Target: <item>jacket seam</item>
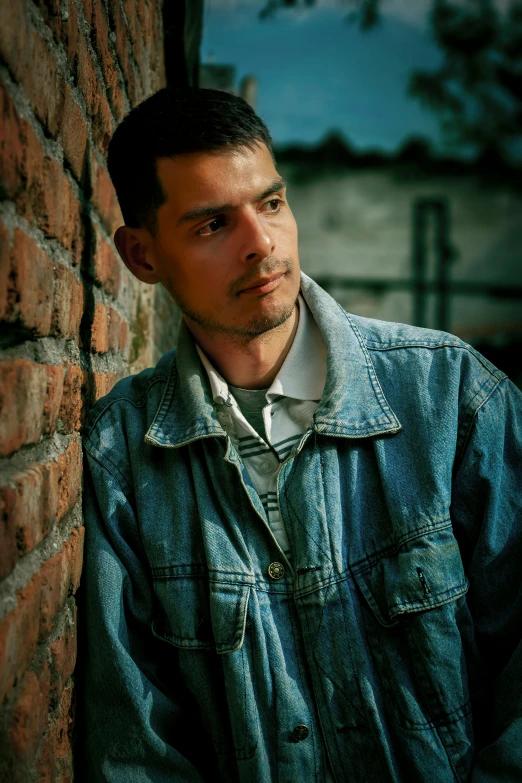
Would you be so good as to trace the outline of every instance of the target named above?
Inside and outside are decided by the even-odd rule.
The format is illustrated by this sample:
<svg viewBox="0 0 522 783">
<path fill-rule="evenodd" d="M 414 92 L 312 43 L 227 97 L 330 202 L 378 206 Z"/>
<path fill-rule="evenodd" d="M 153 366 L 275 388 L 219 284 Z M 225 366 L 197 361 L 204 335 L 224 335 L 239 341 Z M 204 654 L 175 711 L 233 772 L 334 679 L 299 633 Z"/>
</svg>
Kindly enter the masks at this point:
<svg viewBox="0 0 522 783">
<path fill-rule="evenodd" d="M 128 491 L 132 485 L 124 478 L 119 469 L 111 460 L 106 457 L 102 457 L 98 449 L 87 441 L 84 441 L 84 447 L 87 452 L 99 465 L 110 473 L 117 482 L 121 490 L 125 494 L 124 488 Z"/>
<path fill-rule="evenodd" d="M 151 429 L 160 427 L 165 417 L 167 411 L 171 405 L 177 387 L 179 375 L 177 368 L 177 357 L 174 356 L 163 394 L 160 402 L 150 426 L 147 431 L 146 436 Z"/>
<path fill-rule="evenodd" d="M 425 348 L 429 350 L 435 350 L 445 348 L 454 348 L 465 351 L 478 360 L 483 367 L 487 370 L 489 374 L 501 380 L 506 377 L 505 373 L 494 367 L 478 352 L 466 343 L 460 341 L 456 342 L 449 340 L 433 343 L 422 341 L 409 340 L 392 344 L 383 343 L 369 339 L 365 341 L 369 350 L 378 351 L 385 351 L 406 348 Z"/>
<path fill-rule="evenodd" d="M 381 410 L 388 423 L 393 424 L 399 424 L 398 420 L 387 401 L 377 375 L 364 340 L 355 321 L 350 316 L 339 304 L 338 306 L 345 317 L 356 336 L 365 357 L 365 363 L 368 376 Z"/>
<path fill-rule="evenodd" d="M 502 378 L 498 379 L 474 411 L 470 411 L 473 405 L 486 385 L 485 381 L 465 409 L 462 426 L 464 427 L 469 414 L 469 426 L 461 439 L 457 434 L 457 452 L 455 462 L 459 464 L 462 460 L 468 445 L 473 427 L 479 412 L 485 404 L 489 401 L 492 396 L 507 379 L 505 375 Z"/>
<path fill-rule="evenodd" d="M 119 393 L 112 396 L 109 394 L 105 404 L 97 414 L 85 434 L 88 438 L 90 435 L 96 426 L 99 420 L 112 405 L 123 400 L 128 402 L 136 408 L 143 407 L 146 403 L 146 398 L 152 386 L 159 382 L 165 381 L 168 379 L 164 376 L 160 376 L 151 379 L 144 390 L 143 395 L 138 401 L 134 401 L 129 395 Z"/>
</svg>

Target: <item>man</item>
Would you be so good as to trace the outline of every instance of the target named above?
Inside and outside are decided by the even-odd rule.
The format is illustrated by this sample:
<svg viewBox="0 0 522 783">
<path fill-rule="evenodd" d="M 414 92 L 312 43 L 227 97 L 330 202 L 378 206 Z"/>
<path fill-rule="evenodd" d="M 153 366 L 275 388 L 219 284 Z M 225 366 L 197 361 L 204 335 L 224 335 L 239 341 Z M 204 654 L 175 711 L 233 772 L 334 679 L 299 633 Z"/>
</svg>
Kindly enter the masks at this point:
<svg viewBox="0 0 522 783">
<path fill-rule="evenodd" d="M 86 428 L 87 628 L 87 780 L 115 783 L 202 781 L 285 783 L 376 781 L 522 781 L 522 659 L 519 645 L 522 616 L 522 519 L 519 489 L 521 426 L 519 391 L 480 355 L 452 335 L 350 316 L 299 269 L 296 226 L 273 157 L 268 129 L 241 99 L 211 90 L 162 91 L 131 112 L 114 134 L 108 160 L 125 221 L 114 237 L 123 261 L 141 282 L 165 285 L 184 315 L 177 346 L 152 369 L 122 381 L 95 406 Z"/>
</svg>

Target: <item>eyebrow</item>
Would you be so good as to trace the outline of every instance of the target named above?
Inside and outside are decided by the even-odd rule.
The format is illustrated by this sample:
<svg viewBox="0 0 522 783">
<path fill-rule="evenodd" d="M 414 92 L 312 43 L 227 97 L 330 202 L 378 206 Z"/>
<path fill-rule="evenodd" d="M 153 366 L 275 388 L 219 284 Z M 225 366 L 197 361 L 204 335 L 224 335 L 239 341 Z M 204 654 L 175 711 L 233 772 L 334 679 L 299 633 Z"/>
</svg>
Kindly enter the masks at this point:
<svg viewBox="0 0 522 783">
<path fill-rule="evenodd" d="M 195 220 L 211 216 L 234 209 L 233 205 L 229 203 L 219 205 L 197 206 L 181 215 L 176 223 L 178 225 Z M 272 183 L 268 188 L 254 198 L 255 201 L 260 201 L 271 195 L 279 192 L 285 188 L 286 184 L 283 178 L 279 178 Z"/>
</svg>

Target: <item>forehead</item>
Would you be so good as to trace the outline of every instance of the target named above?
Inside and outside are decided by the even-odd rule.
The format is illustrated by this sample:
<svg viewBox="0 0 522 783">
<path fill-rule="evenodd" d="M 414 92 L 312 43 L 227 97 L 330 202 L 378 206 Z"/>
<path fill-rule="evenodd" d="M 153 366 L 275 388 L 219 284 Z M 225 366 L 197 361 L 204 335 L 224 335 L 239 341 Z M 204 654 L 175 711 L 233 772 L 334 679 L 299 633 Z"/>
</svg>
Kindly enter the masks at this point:
<svg viewBox="0 0 522 783">
<path fill-rule="evenodd" d="M 166 197 L 166 202 L 159 211 L 168 211 L 170 216 L 200 206 L 227 204 L 238 205 L 253 198 L 275 180 L 278 176 L 271 154 L 264 144 L 258 143 L 251 149 L 243 147 L 230 150 L 186 154 L 171 158 L 160 158 L 157 163 L 157 174 Z"/>
</svg>

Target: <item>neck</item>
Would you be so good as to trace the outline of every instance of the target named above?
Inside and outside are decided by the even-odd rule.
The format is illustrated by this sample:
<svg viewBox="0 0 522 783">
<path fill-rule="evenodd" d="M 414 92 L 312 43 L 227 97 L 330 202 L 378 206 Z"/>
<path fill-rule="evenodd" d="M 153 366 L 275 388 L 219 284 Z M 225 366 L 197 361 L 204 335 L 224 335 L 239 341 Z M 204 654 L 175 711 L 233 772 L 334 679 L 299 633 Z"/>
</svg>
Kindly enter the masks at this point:
<svg viewBox="0 0 522 783">
<path fill-rule="evenodd" d="M 232 336 L 220 334 L 210 334 L 185 316 L 185 321 L 194 338 L 208 358 L 228 383 L 239 388 L 250 389 L 260 389 L 269 387 L 277 375 L 291 347 L 298 324 L 298 310 L 296 305 L 291 315 L 283 324 L 260 335 L 241 342 Z"/>
</svg>

